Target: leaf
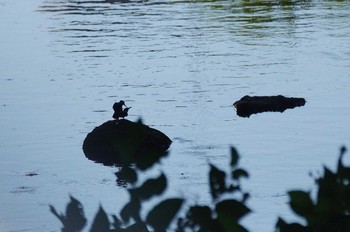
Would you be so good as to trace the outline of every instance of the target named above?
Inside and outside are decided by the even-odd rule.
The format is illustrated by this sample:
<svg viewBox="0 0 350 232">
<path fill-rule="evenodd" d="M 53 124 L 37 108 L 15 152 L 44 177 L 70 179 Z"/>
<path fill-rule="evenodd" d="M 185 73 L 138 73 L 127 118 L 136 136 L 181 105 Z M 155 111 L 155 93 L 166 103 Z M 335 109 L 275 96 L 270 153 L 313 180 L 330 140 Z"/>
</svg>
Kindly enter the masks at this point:
<svg viewBox="0 0 350 232">
<path fill-rule="evenodd" d="M 302 191 L 291 191 L 287 194 L 289 194 L 290 200 L 290 205 L 294 212 L 299 215 L 306 218 L 306 219 L 310 219 L 310 218 L 313 213 L 313 208 L 314 206 L 309 193 Z"/>
<path fill-rule="evenodd" d="M 307 228 L 307 227 L 301 225 L 297 223 L 289 223 L 291 224 L 286 223 L 283 219 L 279 218 L 278 219 L 276 226 L 277 232 L 311 232 L 312 230 Z"/>
<path fill-rule="evenodd" d="M 247 206 L 235 200 L 224 200 L 216 204 L 216 210 L 218 217 L 219 221 L 228 221 L 226 220 L 238 222 L 240 219 L 251 211 Z"/>
<path fill-rule="evenodd" d="M 217 198 L 227 190 L 226 187 L 225 179 L 226 175 L 225 172 L 222 171 L 217 168 L 213 165 L 210 165 L 209 179 L 210 189 L 211 194 L 214 200 L 215 199 Z"/>
<path fill-rule="evenodd" d="M 66 220 L 64 215 L 63 214 L 59 214 L 56 210 L 52 205 L 49 205 L 51 213 L 55 215 L 61 222 L 63 224 L 65 223 L 65 219 Z"/>
<path fill-rule="evenodd" d="M 340 155 L 338 161 L 337 175 L 340 177 L 343 183 L 346 182 L 347 184 L 350 180 L 350 167 L 345 167 L 342 161 L 343 157 L 347 150 L 345 147 L 342 147 L 340 153 Z"/>
<path fill-rule="evenodd" d="M 235 167 L 238 163 L 239 157 L 239 155 L 237 151 L 234 147 L 231 147 L 231 164 L 230 162 L 231 167 Z"/>
<path fill-rule="evenodd" d="M 163 201 L 154 207 L 148 214 L 146 218 L 146 222 L 153 227 L 155 231 L 165 231 L 181 207 L 183 202 L 183 199 L 178 198 L 174 198 L 172 199 L 168 199 Z"/>
<path fill-rule="evenodd" d="M 122 169 L 114 174 L 118 177 L 117 182 L 120 181 L 125 181 L 129 183 L 134 184 L 137 180 L 137 174 L 135 170 L 129 167 L 122 167 Z"/>
<path fill-rule="evenodd" d="M 77 200 L 74 197 L 70 196 L 70 200 L 71 200 L 68 204 L 66 208 L 66 214 L 65 219 L 64 228 L 69 231 L 81 231 L 84 227 L 87 221 L 84 215 L 83 207 L 81 203 Z"/>
<path fill-rule="evenodd" d="M 212 214 L 211 209 L 207 206 L 192 206 L 189 211 L 188 216 L 191 221 L 196 225 L 198 225 L 200 226 L 202 230 L 206 230 L 206 228 L 209 228 L 212 220 Z"/>
<path fill-rule="evenodd" d="M 167 181 L 166 177 L 163 173 L 157 178 L 153 179 L 149 179 L 144 182 L 139 188 L 132 189 L 133 193 L 142 200 L 146 200 L 152 197 L 152 196 L 159 195 L 165 191 L 167 185 Z"/>
<path fill-rule="evenodd" d="M 116 229 L 120 229 L 120 228 L 122 224 L 121 220 L 115 215 L 112 215 L 113 221 L 112 226 Z"/>
<path fill-rule="evenodd" d="M 347 148 L 344 146 L 343 145 L 340 149 L 340 154 L 341 158 L 347 151 Z"/>
<path fill-rule="evenodd" d="M 132 198 L 130 202 L 125 205 L 122 209 L 120 213 L 120 215 L 122 219 L 125 223 L 128 223 L 132 217 L 136 222 L 142 221 L 141 220 L 140 215 L 140 211 L 141 207 L 140 202 L 138 199 Z"/>
<path fill-rule="evenodd" d="M 232 171 L 232 178 L 237 180 L 241 178 L 242 177 L 248 178 L 249 176 L 248 172 L 243 169 L 239 168 Z"/>
<path fill-rule="evenodd" d="M 122 232 L 149 232 L 149 231 L 145 223 L 141 222 L 137 223 L 131 225 L 126 228 L 127 229 L 122 230 Z"/>
<path fill-rule="evenodd" d="M 168 156 L 168 152 L 161 151 L 157 149 L 154 149 L 148 148 L 146 152 L 145 150 L 138 153 L 137 153 L 136 157 L 136 161 L 135 163 L 137 168 L 144 171 L 145 170 L 152 167 L 155 164 L 160 161 L 161 158 Z"/>
<path fill-rule="evenodd" d="M 248 193 L 244 193 L 242 197 L 242 202 L 245 203 L 250 196 L 250 194 Z"/>
<path fill-rule="evenodd" d="M 110 226 L 110 224 L 107 216 L 105 212 L 102 207 L 101 205 L 98 212 L 96 215 L 90 230 L 90 232 L 109 232 Z"/>
</svg>

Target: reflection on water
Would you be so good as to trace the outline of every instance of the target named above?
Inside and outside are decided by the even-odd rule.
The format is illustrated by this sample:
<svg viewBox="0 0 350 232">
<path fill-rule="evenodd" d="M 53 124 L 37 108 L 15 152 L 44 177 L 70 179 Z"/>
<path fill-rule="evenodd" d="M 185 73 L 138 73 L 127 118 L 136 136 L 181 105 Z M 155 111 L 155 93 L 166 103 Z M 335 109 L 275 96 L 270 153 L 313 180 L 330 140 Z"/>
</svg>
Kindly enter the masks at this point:
<svg viewBox="0 0 350 232">
<path fill-rule="evenodd" d="M 254 214 L 246 219 L 250 231 L 272 231 L 277 216 L 288 215 L 285 192 L 291 188 L 309 186 L 313 183 L 307 176 L 308 171 L 319 169 L 321 163 L 333 164 L 339 145 L 350 141 L 348 117 L 350 110 L 348 106 L 350 79 L 350 8 L 349 1 L 244 1 L 158 1 L 73 1 L 61 0 L 15 1 L 5 0 L 0 3 L 1 27 L 5 35 L 0 37 L 0 78 L 1 118 L 0 122 L 1 174 L 0 184 L 5 187 L 0 196 L 1 206 L 10 213 L 0 216 L 0 231 L 2 221 L 8 221 L 10 230 L 52 231 L 55 220 L 48 212 L 47 199 L 55 195 L 53 205 L 64 206 L 70 192 L 87 205 L 89 201 L 119 207 L 125 202 L 124 193 L 114 186 L 113 170 L 93 164 L 84 159 L 81 148 L 85 135 L 106 120 L 111 120 L 113 102 L 120 98 L 130 102 L 133 107 L 128 119 L 135 121 L 140 117 L 149 125 L 167 134 L 173 141 L 170 154 L 161 167 L 174 185 L 174 194 L 190 195 L 190 199 L 200 203 L 208 200 L 206 174 L 209 162 L 223 166 L 227 165 L 228 145 L 235 145 L 242 154 L 242 161 L 252 177 L 246 187 L 251 191 Z M 279 95 L 304 97 L 308 101 L 307 106 L 284 112 L 254 115 L 247 119 L 237 117 L 232 104 L 244 95 Z M 27 212 L 40 212 L 40 221 Z M 25 174 L 34 170 L 38 175 L 30 177 Z M 94 214 L 97 208 L 91 204 L 90 213 Z M 116 212 L 115 208 L 107 208 L 106 212 Z M 23 210 L 22 205 L 30 210 Z"/>
<path fill-rule="evenodd" d="M 38 11 L 53 13 L 52 20 L 57 21 L 49 31 L 59 33 L 63 37 L 58 42 L 67 46 L 76 47 L 69 52 L 78 52 L 96 54 L 92 57 L 104 57 L 111 56 L 118 48 L 125 52 L 132 50 L 127 44 L 117 44 L 116 40 L 122 42 L 137 40 L 143 49 L 135 48 L 134 53 L 163 53 L 182 46 L 176 42 L 186 39 L 196 40 L 196 38 L 207 39 L 219 44 L 223 39 L 212 37 L 217 33 L 230 33 L 233 39 L 238 39 L 241 43 L 252 45 L 259 43 L 257 39 L 276 35 L 281 36 L 291 36 L 296 30 L 295 20 L 300 16 L 296 15 L 302 10 L 307 10 L 310 6 L 310 1 L 283 1 L 279 2 L 265 1 L 258 1 L 253 4 L 248 1 L 243 1 L 239 4 L 231 1 L 210 2 L 192 1 L 173 1 L 169 2 L 159 1 L 144 1 L 138 2 L 133 1 L 126 4 L 110 4 L 110 1 L 45 1 Z M 194 52 L 194 56 L 230 56 L 232 53 L 214 54 L 211 50 Z M 146 46 L 142 44 L 154 39 L 158 41 L 158 44 L 149 44 L 153 46 Z M 159 47 L 159 43 L 169 41 L 166 47 Z M 191 46 L 183 44 L 184 48 Z"/>
</svg>

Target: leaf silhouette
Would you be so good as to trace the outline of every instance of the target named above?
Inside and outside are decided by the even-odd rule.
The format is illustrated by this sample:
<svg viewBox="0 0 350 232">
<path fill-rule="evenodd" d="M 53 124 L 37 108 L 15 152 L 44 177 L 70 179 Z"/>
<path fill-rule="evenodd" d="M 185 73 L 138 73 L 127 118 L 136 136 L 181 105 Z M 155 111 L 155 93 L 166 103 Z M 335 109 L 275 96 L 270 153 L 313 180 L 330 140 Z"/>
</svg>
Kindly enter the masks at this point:
<svg viewBox="0 0 350 232">
<path fill-rule="evenodd" d="M 102 207 L 101 205 L 98 212 L 96 215 L 90 230 L 90 232 L 109 232 L 110 224 L 107 216 L 105 212 Z"/>
<path fill-rule="evenodd" d="M 215 199 L 217 198 L 226 191 L 226 185 L 225 181 L 226 173 L 220 170 L 213 165 L 210 165 L 209 180 L 211 194 L 214 200 Z"/>
<path fill-rule="evenodd" d="M 119 231 L 117 230 L 116 232 L 149 232 L 149 231 L 145 223 L 141 222 L 137 223 L 136 223 L 129 226 L 125 229 L 119 230 Z"/>
<path fill-rule="evenodd" d="M 77 200 L 74 197 L 70 196 L 71 202 L 67 205 L 66 212 L 67 227 L 68 226 L 74 229 L 72 230 L 74 231 L 78 231 L 82 230 L 85 225 L 87 220 L 86 219 L 84 215 L 83 207 L 81 203 Z"/>
<path fill-rule="evenodd" d="M 140 198 L 138 199 L 145 200 L 152 198 L 150 197 L 163 193 L 166 188 L 167 184 L 166 176 L 162 173 L 158 178 L 153 179 L 149 179 L 144 182 L 139 188 L 131 189 L 132 193 L 133 194 L 138 197 Z"/>
<path fill-rule="evenodd" d="M 290 224 L 286 223 L 283 219 L 279 218 L 278 219 L 276 225 L 277 231 L 280 232 L 312 232 L 311 230 L 306 227 L 296 223 L 292 223 Z"/>
<path fill-rule="evenodd" d="M 230 162 L 231 167 L 233 167 L 237 166 L 239 158 L 238 152 L 237 152 L 236 148 L 232 147 L 231 148 L 231 164 Z"/>
<path fill-rule="evenodd" d="M 200 226 L 203 230 L 205 230 L 211 226 L 212 222 L 212 214 L 211 209 L 207 206 L 194 206 L 190 208 L 188 216 L 191 221 L 195 224 Z"/>
<path fill-rule="evenodd" d="M 347 150 L 345 147 L 342 147 L 340 151 L 340 155 L 338 161 L 337 173 L 340 178 L 341 178 L 343 182 L 349 182 L 350 180 L 350 167 L 345 167 L 342 161 L 343 157 Z"/>
<path fill-rule="evenodd" d="M 136 171 L 132 168 L 125 166 L 126 167 L 122 167 L 122 169 L 114 174 L 118 177 L 117 181 L 125 181 L 129 183 L 134 184 L 137 180 L 137 175 Z"/>
<path fill-rule="evenodd" d="M 153 208 L 148 214 L 146 218 L 146 222 L 153 227 L 156 232 L 165 231 L 181 207 L 183 202 L 183 199 L 178 198 L 174 198 L 172 199 L 168 199 L 163 201 Z"/>
<path fill-rule="evenodd" d="M 238 168 L 232 171 L 232 178 L 237 180 L 241 178 L 242 177 L 248 178 L 249 176 L 248 172 L 243 169 L 239 168 Z"/>
<path fill-rule="evenodd" d="M 152 167 L 155 164 L 160 161 L 161 158 L 168 156 L 168 152 L 160 151 L 159 149 L 153 148 L 148 148 L 147 152 L 146 150 L 139 152 L 136 156 L 136 161 L 135 163 L 137 168 L 144 171 L 145 170 Z"/>
<path fill-rule="evenodd" d="M 118 230 L 118 228 L 119 230 L 122 224 L 121 220 L 115 215 L 112 215 L 113 221 L 112 226 L 116 229 Z"/>
<path fill-rule="evenodd" d="M 84 215 L 83 207 L 82 206 L 80 202 L 74 198 L 75 197 L 70 196 L 70 201 L 67 205 L 66 210 L 66 215 L 61 214 L 57 213 L 57 212 L 54 207 L 50 205 L 50 211 L 60 220 L 63 225 L 62 231 L 65 232 L 76 232 L 81 231 L 84 227 L 87 221 Z"/>
<path fill-rule="evenodd" d="M 55 215 L 61 222 L 63 224 L 65 223 L 65 219 L 66 220 L 64 215 L 63 214 L 59 214 L 56 210 L 52 205 L 49 205 L 51 213 Z"/>
<path fill-rule="evenodd" d="M 232 199 L 228 200 L 224 200 L 216 204 L 216 212 L 218 216 L 218 218 L 224 218 L 231 221 L 236 221 L 236 222 L 251 211 L 247 206 L 236 200 Z"/>
<path fill-rule="evenodd" d="M 131 220 L 129 219 L 133 219 L 137 222 L 139 222 L 141 221 L 140 214 L 141 205 L 139 200 L 133 197 L 132 197 L 131 201 L 124 206 L 120 213 L 120 215 L 122 219 L 125 223 L 127 223 Z"/>
<path fill-rule="evenodd" d="M 289 194 L 290 200 L 290 205 L 294 212 L 301 216 L 307 218 L 305 219 L 309 219 L 313 212 L 313 203 L 310 197 L 309 193 L 302 191 L 291 191 L 287 194 Z"/>
</svg>

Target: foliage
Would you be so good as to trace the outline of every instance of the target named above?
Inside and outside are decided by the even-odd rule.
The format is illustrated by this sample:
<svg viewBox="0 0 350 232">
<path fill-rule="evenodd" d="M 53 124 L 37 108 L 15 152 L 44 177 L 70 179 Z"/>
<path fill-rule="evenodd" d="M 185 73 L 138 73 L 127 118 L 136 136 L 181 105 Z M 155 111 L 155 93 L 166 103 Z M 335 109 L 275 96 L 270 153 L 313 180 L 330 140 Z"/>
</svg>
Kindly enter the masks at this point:
<svg viewBox="0 0 350 232">
<path fill-rule="evenodd" d="M 177 215 L 184 203 L 184 199 L 180 198 L 166 199 L 160 202 L 151 209 L 145 217 L 142 217 L 141 212 L 143 203 L 154 197 L 162 195 L 167 187 L 167 180 L 164 172 L 155 178 L 150 178 L 138 185 L 139 175 L 142 171 L 150 168 L 161 159 L 164 155 L 153 156 L 147 152 L 138 156 L 134 165 L 130 164 L 124 166 L 120 171 L 116 173 L 117 178 L 117 182 L 126 182 L 129 186 L 128 191 L 130 199 L 121 210 L 118 216 L 112 214 L 112 223 L 101 206 L 93 221 L 90 232 L 101 231 L 113 231 L 117 232 L 122 231 L 127 231 L 148 232 L 150 227 L 156 232 L 166 231 L 169 226 L 175 221 Z M 231 160 L 230 164 L 231 172 L 228 178 L 225 172 L 210 164 L 209 179 L 209 186 L 213 202 L 213 206 L 201 206 L 197 205 L 189 207 L 183 218 L 178 218 L 177 231 L 246 231 L 239 223 L 240 219 L 250 212 L 245 203 L 249 196 L 241 190 L 240 183 L 241 178 L 248 177 L 248 173 L 245 170 L 238 167 L 239 156 L 235 148 L 231 148 Z M 50 205 L 51 211 L 63 224 L 62 232 L 77 232 L 82 231 L 86 224 L 86 221 L 81 203 L 71 196 L 71 201 L 67 206 L 66 211 L 66 215 L 57 213 L 56 209 Z M 133 153 L 133 149 L 128 146 L 123 154 L 127 156 Z M 136 128 L 132 136 L 138 139 L 140 131 Z M 128 161 L 127 157 L 121 159 Z M 142 124 L 141 120 L 137 123 Z"/>
<path fill-rule="evenodd" d="M 121 210 L 118 215 L 111 215 L 110 219 L 101 205 L 91 225 L 90 232 L 149 232 L 151 227 L 156 232 L 164 232 L 172 225 L 172 231 L 181 232 L 195 231 L 202 232 L 248 232 L 240 223 L 240 220 L 252 211 L 245 205 L 250 195 L 241 189 L 241 179 L 250 177 L 248 172 L 239 167 L 239 155 L 236 149 L 231 147 L 230 172 L 228 173 L 209 163 L 209 188 L 212 199 L 212 203 L 208 205 L 187 205 L 182 216 L 176 216 L 184 206 L 185 199 L 179 198 L 166 199 L 160 202 L 150 209 L 146 216 L 140 215 L 143 203 L 155 197 L 162 195 L 167 187 L 167 178 L 163 172 L 158 177 L 146 179 L 143 183 L 139 183 L 139 176 L 144 170 L 152 168 L 163 156 L 158 156 L 153 159 L 148 158 L 150 154 L 140 155 L 134 165 L 126 165 L 116 174 L 117 180 L 124 180 L 129 186 L 128 191 L 130 199 Z M 305 225 L 298 223 L 288 223 L 279 217 L 275 228 L 277 232 L 350 232 L 350 167 L 345 166 L 342 161 L 346 150 L 344 146 L 341 150 L 336 172 L 324 167 L 324 175 L 315 179 L 317 189 L 316 200 L 312 199 L 311 193 L 300 190 L 296 190 L 288 192 L 290 199 L 290 206 L 293 212 L 305 220 Z M 62 223 L 62 232 L 78 232 L 83 230 L 87 223 L 81 203 L 71 196 L 65 214 L 57 212 L 55 208 L 50 205 L 50 210 Z"/>
<path fill-rule="evenodd" d="M 288 192 L 290 199 L 290 206 L 292 210 L 306 221 L 306 226 L 298 223 L 288 223 L 279 217 L 276 227 L 278 232 L 291 232 L 295 231 L 306 232 L 330 232 L 334 231 L 339 232 L 345 232 L 350 231 L 350 167 L 345 167 L 342 160 L 346 150 L 344 146 L 341 149 L 337 170 L 333 172 L 325 166 L 323 176 L 315 179 L 315 183 L 318 188 L 316 199 L 312 201 L 311 193 L 298 190 Z"/>
<path fill-rule="evenodd" d="M 211 231 L 215 232 L 224 231 L 242 232 L 247 230 L 238 223 L 240 219 L 251 211 L 245 204 L 249 196 L 241 190 L 240 183 L 241 178 L 248 177 L 248 173 L 245 170 L 238 167 L 239 156 L 235 148 L 231 148 L 231 161 L 230 165 L 231 169 L 230 178 L 228 178 L 225 172 L 210 164 L 209 179 L 209 186 L 214 205 L 212 206 L 201 206 L 197 205 L 189 207 L 187 212 L 184 218 L 178 218 L 176 231 Z M 144 219 L 141 215 L 142 203 L 154 197 L 162 194 L 166 190 L 167 184 L 166 176 L 162 173 L 157 178 L 149 178 L 137 187 L 138 173 L 143 169 L 129 166 L 116 173 L 117 178 L 124 178 L 132 187 L 128 189 L 130 200 L 121 210 L 118 216 L 112 215 L 113 222 L 110 222 L 107 215 L 101 206 L 97 213 L 89 232 L 126 231 L 148 232 L 150 227 L 157 232 L 165 231 L 169 227 L 176 217 L 183 204 L 184 199 L 180 198 L 166 199 L 159 203 L 150 210 Z M 50 206 L 52 212 L 63 224 L 62 232 L 77 232 L 82 231 L 85 226 L 86 221 L 81 203 L 71 196 L 71 202 L 67 205 L 66 214 L 58 214 L 53 206 Z M 223 199 L 225 195 L 229 195 L 229 199 Z M 233 194 L 237 195 L 236 199 L 232 198 Z"/>
<path fill-rule="evenodd" d="M 80 202 L 71 196 L 70 197 L 70 204 L 69 202 L 66 208 L 66 214 L 59 214 L 56 210 L 51 204 L 50 207 L 50 211 L 60 220 L 63 225 L 62 232 L 76 232 L 81 231 L 84 227 L 87 221 L 84 215 L 83 208 Z"/>
<path fill-rule="evenodd" d="M 240 185 L 240 179 L 244 177 L 248 177 L 248 173 L 244 170 L 238 167 L 239 156 L 235 148 L 231 147 L 231 161 L 230 165 L 231 171 L 231 179 L 229 182 L 225 172 L 211 164 L 209 174 L 209 185 L 211 194 L 213 201 L 213 206 L 206 206 L 196 205 L 189 208 L 185 218 L 180 218 L 178 221 L 178 232 L 189 231 L 213 231 L 217 232 L 224 231 L 239 232 L 247 231 L 244 227 L 239 224 L 240 219 L 249 213 L 250 209 L 245 204 L 250 194 L 242 192 Z M 226 195 L 230 195 L 230 199 L 222 199 Z M 234 195 L 238 195 L 238 200 L 231 197 Z"/>
</svg>

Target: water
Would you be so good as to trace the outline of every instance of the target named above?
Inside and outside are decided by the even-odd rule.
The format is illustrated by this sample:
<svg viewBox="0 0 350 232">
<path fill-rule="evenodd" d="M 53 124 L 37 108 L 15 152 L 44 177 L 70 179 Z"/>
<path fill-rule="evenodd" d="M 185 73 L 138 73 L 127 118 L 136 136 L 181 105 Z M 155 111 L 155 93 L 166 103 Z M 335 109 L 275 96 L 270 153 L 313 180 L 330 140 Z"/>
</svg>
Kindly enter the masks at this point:
<svg viewBox="0 0 350 232">
<path fill-rule="evenodd" d="M 155 174 L 163 170 L 171 182 L 166 196 L 183 196 L 189 198 L 189 202 L 206 203 L 210 199 L 207 182 L 208 162 L 227 169 L 230 144 L 237 147 L 241 155 L 241 165 L 247 169 L 251 176 L 244 184 L 244 188 L 251 193 L 250 206 L 254 212 L 242 221 L 250 231 L 272 231 L 278 216 L 291 220 L 296 219 L 288 208 L 286 191 L 297 188 L 312 190 L 313 181 L 307 173 L 319 171 L 324 163 L 334 168 L 340 145 L 349 145 L 350 79 L 350 6 L 348 1 L 302 1 L 292 5 L 264 4 L 246 4 L 230 1 L 206 2 L 176 1 L 135 1 L 127 3 L 104 3 L 97 1 L 34 0 L 0 1 L 0 113 L 0 186 L 0 231 L 58 231 L 61 223 L 49 213 L 48 203 L 63 211 L 71 193 L 82 202 L 90 221 L 100 204 L 110 213 L 117 213 L 128 199 L 125 189 L 115 186 L 115 169 L 96 164 L 86 159 L 81 149 L 86 134 L 105 121 L 111 119 L 113 102 L 122 99 L 131 107 L 129 119 L 136 120 L 141 116 L 145 123 L 165 133 L 173 140 L 170 156 L 156 167 Z M 239 119 L 232 106 L 233 102 L 248 94 L 253 95 L 282 95 L 307 98 L 306 106 L 279 113 L 267 113 Z"/>
</svg>

